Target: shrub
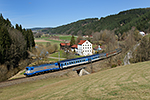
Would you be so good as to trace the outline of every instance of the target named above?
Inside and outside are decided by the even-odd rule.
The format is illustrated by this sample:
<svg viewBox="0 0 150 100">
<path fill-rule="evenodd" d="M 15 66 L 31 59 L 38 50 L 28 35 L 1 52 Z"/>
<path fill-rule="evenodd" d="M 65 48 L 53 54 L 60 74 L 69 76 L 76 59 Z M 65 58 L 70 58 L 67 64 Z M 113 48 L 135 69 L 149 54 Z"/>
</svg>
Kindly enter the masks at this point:
<svg viewBox="0 0 150 100">
<path fill-rule="evenodd" d="M 116 64 L 112 64 L 111 68 L 113 68 L 117 66 Z"/>
</svg>

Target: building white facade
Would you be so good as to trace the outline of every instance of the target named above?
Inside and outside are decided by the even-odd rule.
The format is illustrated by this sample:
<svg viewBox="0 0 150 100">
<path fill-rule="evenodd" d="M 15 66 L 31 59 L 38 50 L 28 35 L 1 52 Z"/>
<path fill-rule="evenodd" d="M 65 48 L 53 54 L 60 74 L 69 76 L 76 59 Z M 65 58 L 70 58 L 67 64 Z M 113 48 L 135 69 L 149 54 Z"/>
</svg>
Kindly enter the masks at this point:
<svg viewBox="0 0 150 100">
<path fill-rule="evenodd" d="M 143 36 L 145 36 L 145 33 L 143 32 L 138 32 Z"/>
<path fill-rule="evenodd" d="M 78 44 L 77 46 L 78 50 L 78 54 L 81 55 L 87 56 L 88 55 L 92 55 L 92 44 L 87 40 L 81 40 Z"/>
</svg>

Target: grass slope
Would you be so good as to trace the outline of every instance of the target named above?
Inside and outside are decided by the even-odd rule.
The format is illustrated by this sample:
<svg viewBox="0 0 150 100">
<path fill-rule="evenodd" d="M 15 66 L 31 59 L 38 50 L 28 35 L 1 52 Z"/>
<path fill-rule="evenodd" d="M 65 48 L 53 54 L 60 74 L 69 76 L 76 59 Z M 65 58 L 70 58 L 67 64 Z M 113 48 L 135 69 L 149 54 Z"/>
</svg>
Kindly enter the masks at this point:
<svg viewBox="0 0 150 100">
<path fill-rule="evenodd" d="M 0 99 L 3 100 L 12 99 L 16 100 L 29 99 L 53 99 L 59 99 L 72 100 L 72 99 L 76 100 L 77 99 L 92 100 L 103 99 L 101 100 L 108 99 L 115 99 L 113 100 L 120 99 L 126 99 L 124 100 L 132 99 L 136 99 L 134 100 L 141 99 L 150 99 L 150 62 L 142 62 L 144 63 L 140 63 L 129 65 L 123 66 L 110 69 L 98 72 L 99 73 L 93 73 L 93 74 L 80 77 L 72 78 L 62 78 L 64 77 L 49 79 L 43 80 L 16 85 L 3 88 L 0 89 Z"/>
</svg>

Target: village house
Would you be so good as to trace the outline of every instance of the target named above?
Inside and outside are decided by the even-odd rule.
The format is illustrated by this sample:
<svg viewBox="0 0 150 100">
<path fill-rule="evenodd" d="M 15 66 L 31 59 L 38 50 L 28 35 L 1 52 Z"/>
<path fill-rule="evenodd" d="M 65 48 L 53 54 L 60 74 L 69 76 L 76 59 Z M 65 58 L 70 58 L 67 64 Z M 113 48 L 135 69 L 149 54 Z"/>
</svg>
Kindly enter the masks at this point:
<svg viewBox="0 0 150 100">
<path fill-rule="evenodd" d="M 141 31 L 141 32 L 138 33 L 141 34 L 143 36 L 147 35 L 144 33 L 146 32 Z"/>
<path fill-rule="evenodd" d="M 83 38 L 93 38 L 93 36 L 92 35 L 88 36 L 89 35 L 84 35 Z"/>
<path fill-rule="evenodd" d="M 99 45 L 95 47 L 94 50 L 97 51 L 97 52 L 102 50 L 101 46 Z"/>
<path fill-rule="evenodd" d="M 77 45 L 73 45 L 72 47 L 71 45 L 71 51 L 76 52 L 77 52 L 78 48 L 77 49 Z"/>
<path fill-rule="evenodd" d="M 96 53 L 101 52 L 101 51 L 106 49 L 105 46 L 102 46 L 98 45 L 94 48 L 93 49 L 93 53 Z"/>
<path fill-rule="evenodd" d="M 77 52 L 76 53 L 83 56 L 92 55 L 93 47 L 92 49 L 92 44 L 87 40 L 80 40 L 80 42 L 76 45 L 74 45 L 70 47 L 70 44 L 71 43 L 60 43 L 60 49 L 63 50 L 61 49 L 65 50 L 65 48 L 70 49 L 71 48 L 72 53 L 73 52 Z"/>
<path fill-rule="evenodd" d="M 66 48 L 70 48 L 70 43 L 60 43 L 60 49 L 62 50 Z"/>
<path fill-rule="evenodd" d="M 75 45 L 71 46 L 71 50 L 74 51 L 75 51 L 80 55 L 85 55 L 83 56 L 92 55 L 92 49 L 93 51 L 92 46 L 92 44 L 87 40 L 79 40 L 81 41 L 77 44 L 79 45 Z"/>
</svg>

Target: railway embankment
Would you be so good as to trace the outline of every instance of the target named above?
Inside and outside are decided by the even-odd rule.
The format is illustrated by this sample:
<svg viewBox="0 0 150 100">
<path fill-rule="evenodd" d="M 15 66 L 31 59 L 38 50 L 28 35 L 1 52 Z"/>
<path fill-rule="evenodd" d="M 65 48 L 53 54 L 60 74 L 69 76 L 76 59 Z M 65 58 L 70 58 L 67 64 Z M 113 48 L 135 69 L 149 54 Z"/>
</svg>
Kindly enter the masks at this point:
<svg viewBox="0 0 150 100">
<path fill-rule="evenodd" d="M 95 73 L 99 71 L 104 70 L 111 68 L 112 67 L 108 66 L 108 59 L 103 59 L 105 60 L 101 60 L 94 62 L 86 64 L 73 67 L 57 71 L 46 73 L 42 73 L 39 75 L 31 76 L 33 77 L 29 77 L 21 76 L 23 75 L 18 73 L 16 76 L 14 76 L 9 80 L 2 82 L 0 82 L 0 87 L 4 87 L 17 84 L 28 82 L 39 80 L 51 78 L 51 79 L 61 77 L 70 77 L 74 78 L 75 77 L 79 77 L 79 73 L 78 72 L 73 70 L 74 68 L 78 68 L 85 67 L 85 70 L 90 73 L 93 72 L 91 73 Z"/>
<path fill-rule="evenodd" d="M 150 73 L 150 67 L 149 69 L 150 62 L 148 61 L 146 62 L 141 62 L 139 63 L 122 66 L 117 67 L 91 74 L 80 77 L 69 78 L 67 77 L 60 77 L 37 80 L 30 82 L 28 82 L 11 86 L 7 87 L 0 88 L 0 97 L 2 100 L 6 100 L 10 99 L 14 100 L 35 99 L 51 99 L 55 100 L 59 99 L 66 100 L 66 99 L 71 100 L 79 99 L 84 100 L 82 99 L 91 100 L 96 99 L 100 100 L 111 99 L 116 100 L 121 99 L 126 100 L 130 99 L 137 100 L 141 99 L 148 100 L 150 99 L 150 89 L 149 91 L 150 83 L 150 76 L 149 71 Z"/>
<path fill-rule="evenodd" d="M 20 70 L 24 69 L 27 65 L 31 63 L 31 60 L 29 59 L 24 60 L 20 61 L 20 63 L 16 66 L 18 67 L 11 65 L 10 64 L 9 69 L 6 65 L 2 64 L 4 65 L 0 65 L 0 83 L 2 81 L 6 81 L 7 80 L 11 77 L 17 74 Z"/>
<path fill-rule="evenodd" d="M 94 73 L 102 70 L 105 70 L 113 67 L 112 66 L 116 61 L 117 63 L 117 60 L 120 55 L 121 54 L 116 54 L 118 55 L 112 56 L 110 57 L 105 59 L 101 59 L 101 60 L 86 64 L 82 65 L 76 66 L 69 68 L 57 71 L 44 74 L 31 77 L 24 78 L 24 77 L 22 74 L 20 78 L 20 76 L 15 77 L 17 78 L 17 77 L 20 79 L 15 79 L 14 80 L 15 76 L 11 78 L 13 80 L 2 82 L 0 83 L 0 87 L 3 87 L 11 85 L 18 84 L 26 82 L 31 81 L 39 80 L 47 78 L 65 77 L 70 77 L 79 76 L 77 72 L 78 71 L 74 71 L 73 73 L 73 68 L 78 68 L 85 67 L 85 70 L 90 73 Z"/>
</svg>

